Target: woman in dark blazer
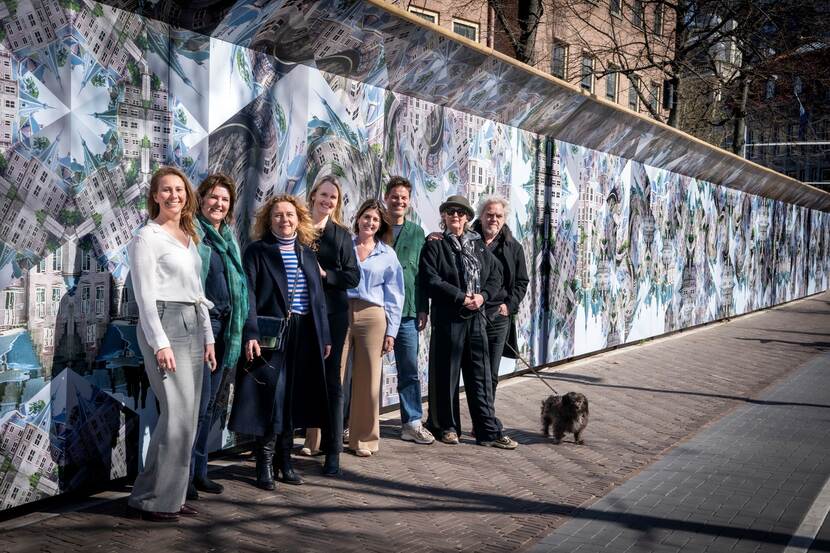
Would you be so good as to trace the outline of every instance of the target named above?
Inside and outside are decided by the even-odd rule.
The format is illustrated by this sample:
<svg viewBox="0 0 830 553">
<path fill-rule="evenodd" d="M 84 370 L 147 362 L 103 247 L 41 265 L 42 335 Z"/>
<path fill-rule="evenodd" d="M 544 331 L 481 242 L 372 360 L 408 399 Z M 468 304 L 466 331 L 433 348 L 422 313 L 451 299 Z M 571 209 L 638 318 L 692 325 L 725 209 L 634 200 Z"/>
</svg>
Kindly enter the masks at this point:
<svg viewBox="0 0 830 553">
<path fill-rule="evenodd" d="M 308 427 L 302 454 L 313 455 L 322 450 L 326 455 L 322 473 L 327 476 L 339 475 L 339 455 L 343 450 L 344 392 L 341 376 L 341 359 L 349 324 L 349 306 L 346 290 L 356 287 L 360 280 L 360 272 L 354 250 L 350 232 L 342 223 L 342 192 L 338 179 L 331 174 L 319 178 L 307 195 L 313 224 L 317 232 L 316 251 L 325 294 L 332 345 L 331 355 L 326 359 L 326 381 L 328 393 L 329 415 L 328 424 L 322 428 L 322 440 L 320 429 Z"/>
<path fill-rule="evenodd" d="M 321 427 L 329 420 L 325 376 L 325 359 L 330 353 L 331 345 L 325 299 L 316 255 L 310 247 L 315 236 L 308 210 L 295 196 L 279 195 L 266 202 L 257 213 L 252 235 L 255 240 L 244 250 L 243 265 L 248 278 L 249 312 L 243 332 L 244 353 L 248 362 L 237 374 L 234 402 L 228 426 L 233 431 L 256 436 L 257 487 L 273 490 L 275 473 L 286 484 L 303 484 L 302 480 L 293 470 L 290 454 L 295 426 Z M 280 330 L 285 320 L 285 331 Z"/>
<path fill-rule="evenodd" d="M 458 444 L 461 430 L 459 406 L 459 375 L 463 374 L 467 399 L 477 444 L 515 450 L 517 443 L 502 433 L 495 416 L 485 319 L 483 308 L 485 302 L 500 298 L 502 291 L 499 263 L 487 249 L 479 235 L 468 229 L 468 222 L 474 214 L 464 196 L 450 196 L 440 207 L 444 232 L 441 240 L 428 240 L 421 251 L 419 277 L 423 288 L 431 300 L 432 328 L 429 361 L 429 411 L 427 425 L 434 435 L 446 444 Z"/>
</svg>

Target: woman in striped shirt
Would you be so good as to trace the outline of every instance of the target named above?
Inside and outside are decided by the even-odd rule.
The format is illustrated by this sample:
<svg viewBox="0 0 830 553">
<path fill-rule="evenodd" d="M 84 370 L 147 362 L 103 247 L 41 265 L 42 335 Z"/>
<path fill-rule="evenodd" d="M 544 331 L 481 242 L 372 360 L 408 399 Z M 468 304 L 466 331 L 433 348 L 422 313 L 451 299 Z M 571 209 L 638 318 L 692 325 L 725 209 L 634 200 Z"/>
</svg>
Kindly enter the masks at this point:
<svg viewBox="0 0 830 553">
<path fill-rule="evenodd" d="M 244 353 L 248 363 L 237 374 L 234 404 L 229 423 L 230 430 L 256 436 L 257 486 L 269 490 L 275 489 L 275 475 L 284 483 L 298 485 L 304 482 L 293 469 L 290 455 L 295 427 L 321 427 L 329 417 L 324 366 L 331 347 L 325 298 L 316 256 L 311 247 L 315 234 L 308 210 L 297 197 L 279 194 L 264 204 L 257 213 L 252 232 L 253 241 L 245 250 L 242 263 L 248 278 L 249 314 L 243 332 Z"/>
</svg>

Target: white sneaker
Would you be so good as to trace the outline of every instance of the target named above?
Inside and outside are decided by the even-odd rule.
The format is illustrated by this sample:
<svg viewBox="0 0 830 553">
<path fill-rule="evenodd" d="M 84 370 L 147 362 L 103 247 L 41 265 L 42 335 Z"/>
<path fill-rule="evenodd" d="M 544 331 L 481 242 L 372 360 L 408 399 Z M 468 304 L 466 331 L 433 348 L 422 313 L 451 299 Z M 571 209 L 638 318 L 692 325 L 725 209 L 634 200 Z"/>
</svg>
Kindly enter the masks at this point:
<svg viewBox="0 0 830 553">
<path fill-rule="evenodd" d="M 412 441 L 419 444 L 429 444 L 433 443 L 435 439 L 431 432 L 420 423 L 416 426 L 404 425 L 401 431 L 401 439 L 405 441 Z"/>
</svg>

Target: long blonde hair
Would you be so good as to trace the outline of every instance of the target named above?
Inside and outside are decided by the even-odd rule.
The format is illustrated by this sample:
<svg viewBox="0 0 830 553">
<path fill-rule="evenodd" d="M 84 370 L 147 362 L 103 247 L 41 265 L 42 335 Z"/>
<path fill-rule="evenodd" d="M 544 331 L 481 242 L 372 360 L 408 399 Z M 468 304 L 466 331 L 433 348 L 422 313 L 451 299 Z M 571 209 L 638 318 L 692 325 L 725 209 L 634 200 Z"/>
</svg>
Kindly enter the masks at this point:
<svg viewBox="0 0 830 553">
<path fill-rule="evenodd" d="M 147 197 L 147 208 L 150 219 L 156 219 L 160 213 L 160 207 L 154 196 L 158 191 L 161 179 L 166 176 L 173 175 L 179 177 L 183 182 L 185 186 L 186 196 L 186 201 L 181 211 L 180 222 L 180 229 L 188 235 L 196 244 L 200 241 L 195 227 L 194 218 L 197 208 L 197 200 L 191 184 L 188 178 L 180 169 L 170 166 L 166 166 L 158 169 L 153 175 L 151 179 Z"/>
<path fill-rule="evenodd" d="M 280 194 L 271 198 L 260 207 L 255 216 L 255 220 L 251 230 L 251 238 L 254 240 L 260 240 L 269 232 L 271 232 L 271 213 L 275 205 L 283 202 L 292 204 L 296 210 L 298 221 L 297 234 L 297 238 L 301 244 L 312 248 L 316 237 L 316 232 L 313 226 L 311 216 L 309 210 L 301 199 L 295 196 L 287 194 Z"/>
<path fill-rule="evenodd" d="M 320 187 L 324 184 L 329 184 L 336 188 L 338 195 L 337 203 L 330 218 L 336 223 L 343 226 L 342 217 L 342 212 L 343 198 L 342 189 L 338 179 L 333 173 L 319 178 L 311 188 L 307 195 L 307 203 L 310 210 L 313 206 L 314 196 Z"/>
</svg>

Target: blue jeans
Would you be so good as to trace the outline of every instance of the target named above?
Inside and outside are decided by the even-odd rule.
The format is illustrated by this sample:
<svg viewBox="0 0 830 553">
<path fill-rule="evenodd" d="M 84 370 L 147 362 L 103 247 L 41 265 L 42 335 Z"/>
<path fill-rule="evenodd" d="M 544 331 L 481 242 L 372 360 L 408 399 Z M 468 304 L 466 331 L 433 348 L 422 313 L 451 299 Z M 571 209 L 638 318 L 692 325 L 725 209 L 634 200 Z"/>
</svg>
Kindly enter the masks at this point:
<svg viewBox="0 0 830 553">
<path fill-rule="evenodd" d="M 394 350 L 398 377 L 397 387 L 399 398 L 402 425 L 421 421 L 422 416 L 421 391 L 418 369 L 418 359 L 419 337 L 417 318 L 407 317 L 401 320 L 399 330 L 395 340 Z"/>
<path fill-rule="evenodd" d="M 215 347 L 216 360 L 218 365 L 216 370 L 211 372 L 205 363 L 196 438 L 193 447 L 190 469 L 190 482 L 196 477 L 203 479 L 207 479 L 207 463 L 208 455 L 207 446 L 211 428 L 216 418 L 215 400 L 221 384 L 224 370 L 222 363 L 225 347 L 223 334 L 224 334 L 226 321 L 211 319 L 211 325 L 216 340 Z"/>
</svg>

